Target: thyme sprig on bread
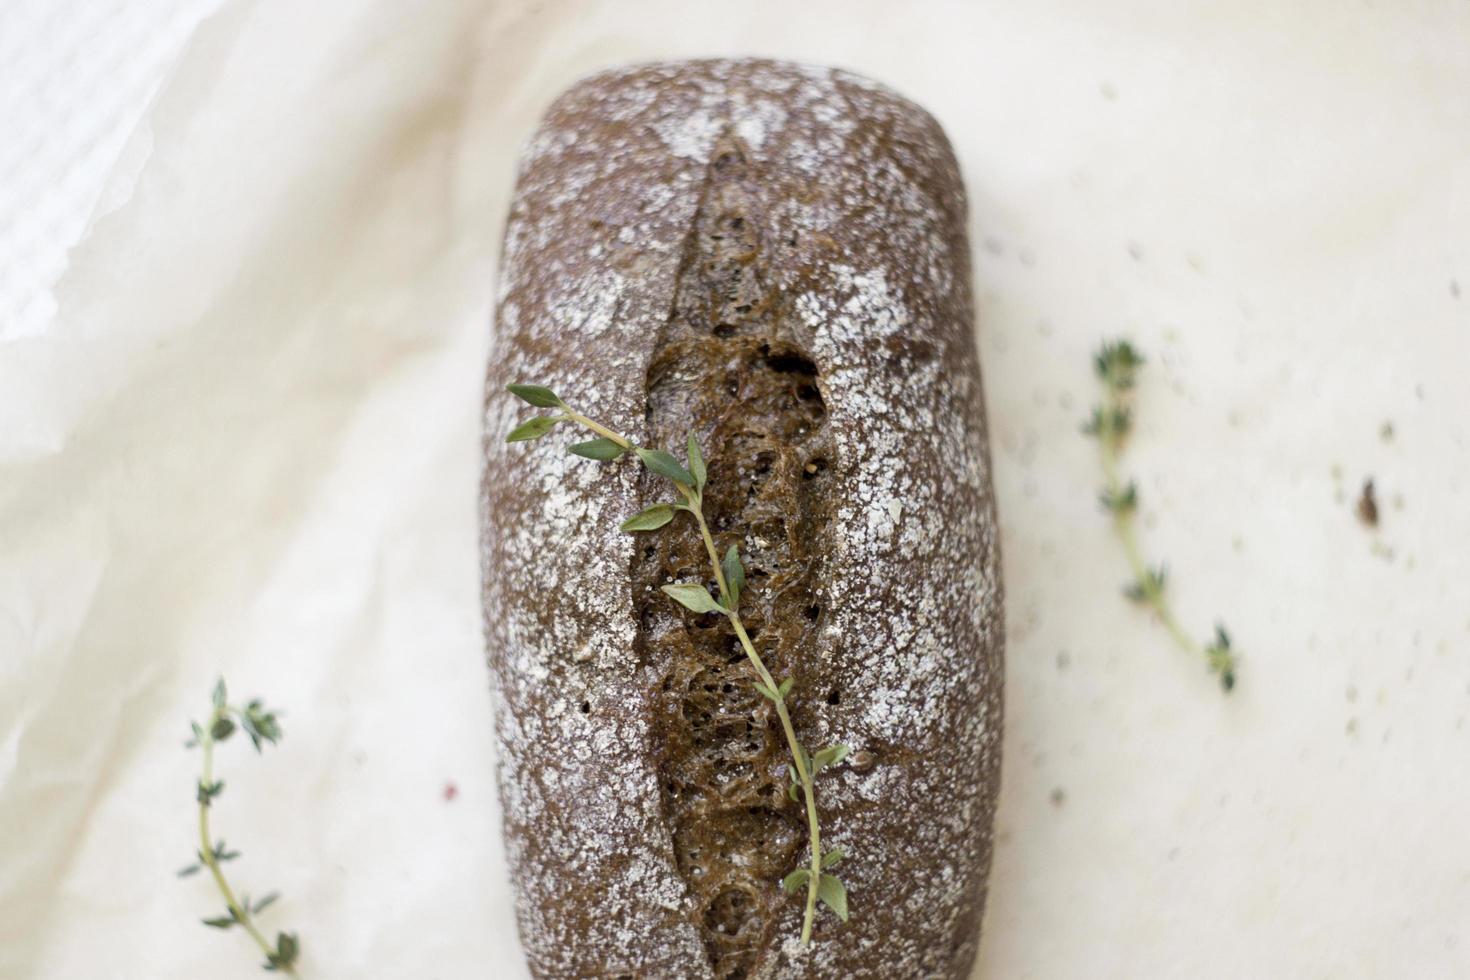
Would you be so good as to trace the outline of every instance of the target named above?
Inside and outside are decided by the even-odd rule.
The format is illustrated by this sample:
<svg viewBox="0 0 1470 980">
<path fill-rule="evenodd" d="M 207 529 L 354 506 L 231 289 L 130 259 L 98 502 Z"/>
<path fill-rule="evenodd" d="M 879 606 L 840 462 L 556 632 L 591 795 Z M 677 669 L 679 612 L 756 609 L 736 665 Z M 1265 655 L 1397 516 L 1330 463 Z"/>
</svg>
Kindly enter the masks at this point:
<svg viewBox="0 0 1470 980">
<path fill-rule="evenodd" d="M 187 877 L 207 869 L 225 902 L 225 915 L 201 920 L 206 926 L 222 930 L 238 927 L 246 932 L 267 958 L 262 967 L 269 972 L 280 972 L 291 977 L 300 977 L 296 967 L 300 949 L 299 939 L 295 933 L 278 932 L 275 943 L 271 943 L 257 926 L 255 917 L 276 901 L 279 895 L 273 892 L 253 901 L 243 893 L 238 896 L 225 877 L 221 865 L 240 856 L 238 851 L 230 850 L 223 840 L 215 841 L 211 834 L 210 817 L 213 803 L 223 792 L 226 783 L 214 777 L 214 747 L 239 731 L 245 731 L 258 754 L 266 743 L 276 745 L 282 734 L 276 713 L 266 709 L 260 700 L 252 700 L 242 707 L 229 704 L 226 684 L 221 678 L 212 690 L 212 710 L 203 724 L 191 722 L 193 736 L 185 745 L 189 748 L 201 748 L 202 766 L 196 789 L 199 846 L 196 862 L 178 871 L 179 877 Z"/>
<path fill-rule="evenodd" d="M 1126 597 L 1153 610 L 1178 647 L 1188 654 L 1204 659 L 1211 672 L 1218 674 L 1223 691 L 1230 692 L 1236 683 L 1236 661 L 1230 638 L 1223 625 L 1217 624 L 1212 642 L 1202 645 L 1193 640 L 1179 623 L 1166 597 L 1166 566 L 1146 564 L 1137 539 L 1135 518 L 1139 507 L 1139 492 L 1135 480 L 1124 481 L 1120 473 L 1120 459 L 1132 426 L 1131 396 L 1145 358 L 1126 340 L 1104 342 L 1094 356 L 1094 369 L 1104 388 L 1104 401 L 1095 408 L 1083 431 L 1098 439 L 1105 483 L 1099 499 L 1112 516 L 1114 530 L 1123 547 L 1134 578 L 1123 590 Z"/>
<path fill-rule="evenodd" d="M 789 799 L 804 803 L 810 842 L 810 862 L 787 875 L 780 884 L 790 893 L 806 892 L 801 941 L 809 944 L 819 902 L 826 905 L 844 922 L 848 919 L 847 892 L 842 880 L 830 871 L 844 856 L 840 847 L 823 852 L 814 779 L 825 768 L 839 764 L 848 754 L 848 746 L 833 743 L 812 754 L 799 741 L 788 708 L 793 679 L 776 680 L 760 657 L 741 618 L 738 606 L 747 581 L 738 545 L 731 545 L 721 557 L 715 544 L 702 506 L 709 473 L 698 439 L 692 431 L 688 436 L 684 461 L 664 450 L 638 446 L 631 440 L 566 405 L 553 391 L 541 385 L 511 384 L 507 390 L 534 407 L 557 410 L 557 414 L 533 417 L 516 426 L 506 438 L 510 443 L 540 439 L 560 423 L 568 422 L 584 427 L 597 437 L 568 447 L 569 453 L 600 462 L 610 462 L 632 453 L 646 469 L 671 483 L 678 499 L 652 504 L 623 522 L 619 529 L 631 533 L 654 531 L 670 523 L 681 512 L 694 518 L 707 553 L 716 588 L 713 594 L 704 582 L 667 583 L 660 588 L 672 599 L 695 615 L 718 615 L 726 617 L 757 677 L 752 687 L 773 705 L 782 727 L 791 757 Z"/>
</svg>

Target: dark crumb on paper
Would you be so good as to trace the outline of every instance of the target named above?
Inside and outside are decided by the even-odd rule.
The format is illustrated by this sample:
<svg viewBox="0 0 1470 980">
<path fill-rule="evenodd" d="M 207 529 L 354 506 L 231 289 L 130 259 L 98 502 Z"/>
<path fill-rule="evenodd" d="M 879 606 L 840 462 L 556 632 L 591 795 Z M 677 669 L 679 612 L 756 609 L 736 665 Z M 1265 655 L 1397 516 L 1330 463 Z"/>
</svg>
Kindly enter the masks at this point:
<svg viewBox="0 0 1470 980">
<path fill-rule="evenodd" d="M 1459 299 L 1461 295 L 1461 289 L 1457 280 L 1451 279 L 1449 287 L 1452 298 Z"/>
<path fill-rule="evenodd" d="M 1058 653 L 1056 659 L 1056 666 L 1059 671 L 1064 671 L 1070 666 L 1071 660 L 1070 654 L 1064 650 Z"/>
<path fill-rule="evenodd" d="M 1357 514 L 1360 521 L 1367 527 L 1377 527 L 1379 522 L 1379 511 L 1373 481 L 1370 477 L 1364 484 L 1357 505 Z"/>
<path fill-rule="evenodd" d="M 1107 81 L 1103 81 L 1099 87 L 1099 91 L 1103 98 L 1109 101 L 1116 101 L 1118 96 L 1118 92 L 1115 85 Z"/>
<path fill-rule="evenodd" d="M 1138 261 L 1142 259 L 1143 255 L 1143 248 L 1137 241 L 1130 241 L 1127 246 L 1128 253 L 1133 260 Z"/>
<path fill-rule="evenodd" d="M 1380 427 L 1380 438 L 1385 442 L 1390 442 L 1394 439 L 1395 431 L 1392 421 L 1385 420 Z"/>
<path fill-rule="evenodd" d="M 442 793 L 443 798 L 445 802 L 453 802 L 459 794 L 459 790 L 455 782 L 451 781 L 445 784 Z"/>
<path fill-rule="evenodd" d="M 1059 808 L 1066 802 L 1066 795 L 1064 789 L 1057 787 L 1052 790 L 1050 794 L 1050 801 L 1053 806 Z"/>
</svg>

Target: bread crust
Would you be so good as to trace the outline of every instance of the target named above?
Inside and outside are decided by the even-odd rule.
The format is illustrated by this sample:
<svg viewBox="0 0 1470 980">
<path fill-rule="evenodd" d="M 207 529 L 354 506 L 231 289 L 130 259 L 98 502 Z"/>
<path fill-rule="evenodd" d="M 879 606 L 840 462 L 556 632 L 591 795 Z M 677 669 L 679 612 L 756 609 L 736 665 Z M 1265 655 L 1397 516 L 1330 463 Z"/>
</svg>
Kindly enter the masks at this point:
<svg viewBox="0 0 1470 980">
<path fill-rule="evenodd" d="M 503 827 L 523 945 L 537 977 L 966 977 L 975 958 L 989 866 L 1001 747 L 1003 619 L 998 536 L 973 321 L 965 198 L 956 160 L 939 126 L 924 110 L 870 81 L 843 71 L 751 59 L 649 64 L 584 79 L 555 102 L 524 153 L 507 228 L 487 384 L 482 512 L 485 627 L 495 698 Z M 778 876 L 802 861 L 801 809 L 767 793 L 783 762 L 763 707 L 743 699 L 738 663 L 714 686 L 706 628 L 649 591 L 688 557 L 676 526 L 644 538 L 618 533 L 618 522 L 665 492 L 626 458 L 603 466 L 566 455 L 570 426 L 528 445 L 503 442 L 525 407 L 502 392 L 511 381 L 537 382 L 643 444 L 679 449 L 685 427 L 700 431 L 729 524 L 719 534 L 770 566 L 749 600 L 777 675 L 794 677 L 793 715 L 805 745 L 849 744 L 856 760 L 821 776 L 817 786 L 825 844 L 842 846 L 853 919 L 845 925 L 824 913 L 810 948 L 798 947 L 802 902 L 779 894 Z M 772 521 L 765 539 L 740 523 Z M 740 744 L 715 722 L 733 717 Z M 779 874 L 757 864 L 791 860 Z"/>
</svg>

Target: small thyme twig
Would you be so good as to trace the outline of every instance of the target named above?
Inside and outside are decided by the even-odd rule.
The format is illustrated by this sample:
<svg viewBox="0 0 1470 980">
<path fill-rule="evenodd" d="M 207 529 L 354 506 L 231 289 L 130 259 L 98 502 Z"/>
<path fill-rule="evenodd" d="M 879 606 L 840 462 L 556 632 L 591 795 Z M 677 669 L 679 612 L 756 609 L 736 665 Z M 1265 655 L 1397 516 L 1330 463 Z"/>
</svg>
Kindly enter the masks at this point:
<svg viewBox="0 0 1470 980">
<path fill-rule="evenodd" d="M 827 871 L 844 857 L 840 847 L 823 853 L 814 784 L 815 776 L 824 768 L 841 762 L 848 754 L 848 746 L 834 743 L 812 755 L 803 747 L 795 731 L 787 706 L 793 680 L 776 681 L 755 649 L 737 608 L 746 579 L 737 546 L 732 545 L 721 559 L 703 511 L 703 493 L 707 480 L 707 468 L 696 435 L 689 433 L 685 464 L 666 451 L 642 448 L 615 431 L 570 408 L 546 386 L 513 383 L 507 390 L 532 406 L 560 410 L 560 414 L 532 418 L 515 427 L 507 438 L 508 443 L 538 439 L 562 421 L 582 425 L 600 438 L 570 446 L 570 453 L 605 463 L 631 451 L 646 469 L 671 481 L 682 501 L 653 504 L 624 522 L 620 529 L 626 532 L 653 531 L 669 523 L 680 510 L 694 517 L 711 564 L 718 595 L 712 595 L 702 583 L 681 583 L 661 586 L 664 593 L 695 614 L 717 613 L 727 618 L 759 679 L 753 687 L 775 707 L 791 757 L 791 785 L 787 792 L 792 801 L 804 798 L 811 852 L 809 866 L 796 869 L 784 878 L 781 885 L 791 894 L 805 888 L 807 894 L 801 936 L 802 945 L 809 944 L 819 900 L 829 906 L 844 922 L 848 917 L 846 888 L 840 879 Z"/>
<path fill-rule="evenodd" d="M 266 956 L 265 970 L 300 978 L 296 966 L 300 950 L 299 938 L 293 933 L 279 932 L 274 947 L 255 924 L 255 917 L 278 899 L 278 894 L 273 892 L 252 903 L 248 896 L 237 896 L 223 874 L 221 864 L 239 857 L 239 852 L 229 850 L 223 840 L 214 843 L 210 827 L 211 803 L 223 793 L 224 783 L 214 779 L 214 747 L 234 734 L 237 726 L 246 732 L 258 753 L 266 742 L 276 745 L 282 734 L 275 713 L 266 710 L 259 700 L 252 700 L 243 708 L 228 704 L 225 681 L 221 678 L 212 690 L 212 710 L 204 725 L 191 722 L 193 737 L 185 747 L 201 747 L 203 757 L 200 777 L 197 786 L 199 848 L 196 862 L 180 870 L 179 877 L 187 877 L 207 868 L 225 902 L 226 915 L 202 920 L 205 925 L 223 930 L 238 926 L 246 932 Z"/>
<path fill-rule="evenodd" d="M 1120 474 L 1120 457 L 1133 422 L 1129 397 L 1144 359 L 1128 341 L 1105 342 L 1094 356 L 1094 369 L 1104 387 L 1104 404 L 1095 408 L 1083 432 L 1098 438 L 1105 485 L 1100 497 L 1103 506 L 1112 513 L 1114 529 L 1122 545 L 1134 579 L 1123 591 L 1131 599 L 1153 610 L 1179 648 L 1205 660 L 1210 670 L 1218 674 L 1224 692 L 1232 691 L 1236 680 L 1236 663 L 1229 636 L 1223 625 L 1216 624 L 1214 641 L 1206 645 L 1196 643 L 1180 625 L 1165 595 L 1166 571 L 1164 565 L 1150 566 L 1144 561 L 1136 534 L 1135 519 L 1139 504 L 1138 485 L 1131 479 L 1125 484 Z"/>
</svg>

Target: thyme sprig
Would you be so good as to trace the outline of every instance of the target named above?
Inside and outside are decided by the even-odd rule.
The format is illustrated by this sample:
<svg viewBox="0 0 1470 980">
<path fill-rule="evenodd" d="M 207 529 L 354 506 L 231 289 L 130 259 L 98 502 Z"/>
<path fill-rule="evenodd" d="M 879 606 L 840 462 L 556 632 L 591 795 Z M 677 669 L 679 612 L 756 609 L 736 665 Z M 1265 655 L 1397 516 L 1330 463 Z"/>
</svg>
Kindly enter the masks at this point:
<svg viewBox="0 0 1470 980">
<path fill-rule="evenodd" d="M 206 926 L 222 930 L 240 927 L 249 935 L 266 957 L 265 970 L 299 978 L 297 967 L 300 950 L 299 938 L 295 933 L 278 932 L 275 943 L 269 941 L 256 924 L 255 917 L 275 902 L 279 896 L 273 892 L 253 901 L 244 893 L 238 897 L 222 871 L 221 865 L 240 856 L 240 852 L 228 848 L 223 840 L 215 841 L 211 833 L 210 816 L 213 803 L 223 792 L 226 783 L 214 777 L 214 751 L 216 744 L 227 740 L 238 730 L 245 732 L 258 754 L 266 743 L 275 744 L 283 737 L 276 713 L 266 709 L 260 700 L 252 700 L 242 707 L 228 704 L 226 682 L 220 678 L 212 692 L 212 710 L 203 724 L 191 722 L 193 736 L 186 744 L 187 748 L 201 748 L 202 766 L 196 788 L 199 846 L 197 861 L 178 871 L 178 877 L 187 877 L 207 869 L 225 902 L 225 914 L 201 920 Z"/>
<path fill-rule="evenodd" d="M 1132 426 L 1131 395 L 1145 358 L 1126 340 L 1105 342 L 1094 355 L 1094 369 L 1104 388 L 1104 401 L 1095 408 L 1083 431 L 1098 439 L 1105 483 L 1099 499 L 1112 516 L 1114 529 L 1127 558 L 1134 578 L 1123 590 L 1126 597 L 1153 610 L 1176 644 L 1186 653 L 1202 658 L 1212 672 L 1218 674 L 1223 690 L 1228 693 L 1235 686 L 1237 665 L 1229 633 L 1217 623 L 1212 641 L 1202 645 L 1194 641 L 1179 624 L 1166 596 L 1167 569 L 1162 564 L 1150 565 L 1144 561 L 1137 538 L 1135 518 L 1139 508 L 1140 493 L 1134 480 L 1124 481 L 1120 473 L 1120 458 Z"/>
<path fill-rule="evenodd" d="M 848 754 L 848 746 L 834 743 L 812 754 L 800 742 L 787 709 L 793 685 L 792 677 L 777 682 L 758 654 L 739 614 L 739 602 L 745 586 L 745 573 L 737 545 L 731 545 L 720 557 L 702 507 L 709 471 L 696 435 L 689 432 L 684 462 L 665 450 L 645 448 L 566 405 L 555 393 L 541 385 L 511 384 L 507 390 L 534 407 L 559 410 L 558 414 L 532 417 L 514 428 L 507 437 L 508 443 L 540 439 L 559 423 L 570 422 L 590 430 L 597 438 L 569 446 L 569 453 L 602 462 L 611 462 L 631 452 L 645 468 L 671 482 L 679 499 L 652 504 L 620 524 L 621 531 L 632 533 L 656 530 L 671 522 L 679 512 L 693 517 L 707 552 L 717 591 L 712 594 L 704 583 L 686 582 L 662 585 L 662 591 L 694 614 L 717 614 L 726 617 L 758 678 L 753 688 L 772 704 L 781 723 L 791 759 L 789 799 L 805 804 L 810 843 L 810 865 L 793 870 L 780 882 L 787 893 L 807 892 L 800 942 L 809 944 L 819 901 L 829 907 L 843 922 L 848 920 L 847 890 L 838 876 L 828 871 L 845 856 L 839 847 L 823 853 L 814 781 L 822 769 L 839 764 Z"/>
</svg>

